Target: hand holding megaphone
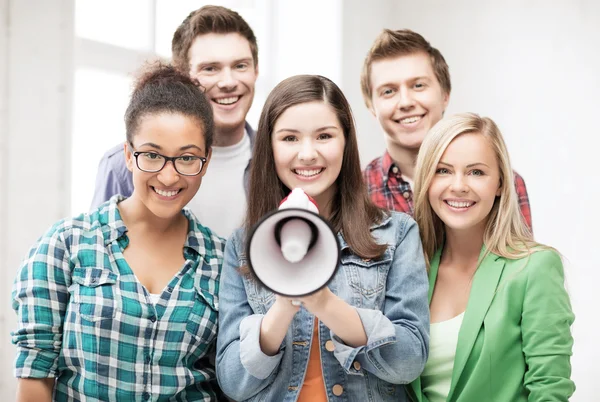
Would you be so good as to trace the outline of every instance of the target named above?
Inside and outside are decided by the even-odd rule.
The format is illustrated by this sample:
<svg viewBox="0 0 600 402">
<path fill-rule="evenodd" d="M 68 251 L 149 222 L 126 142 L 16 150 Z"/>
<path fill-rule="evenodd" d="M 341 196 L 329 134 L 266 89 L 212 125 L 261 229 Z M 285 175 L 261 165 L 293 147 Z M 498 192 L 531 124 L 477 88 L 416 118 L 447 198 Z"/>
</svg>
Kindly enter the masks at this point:
<svg viewBox="0 0 600 402">
<path fill-rule="evenodd" d="M 302 189 L 296 188 L 281 203 L 279 209 L 265 216 L 252 229 L 247 247 L 248 264 L 256 279 L 265 287 L 273 292 L 293 299 L 311 294 L 326 286 L 336 272 L 340 256 L 340 247 L 335 233 L 327 221 L 319 215 L 316 203 Z"/>
</svg>

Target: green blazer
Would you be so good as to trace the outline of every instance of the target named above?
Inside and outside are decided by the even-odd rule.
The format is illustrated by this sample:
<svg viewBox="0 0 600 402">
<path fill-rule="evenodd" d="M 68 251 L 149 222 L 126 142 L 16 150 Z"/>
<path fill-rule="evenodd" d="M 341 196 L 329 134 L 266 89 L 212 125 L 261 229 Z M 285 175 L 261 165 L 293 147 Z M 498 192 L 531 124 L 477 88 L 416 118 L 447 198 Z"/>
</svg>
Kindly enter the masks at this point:
<svg viewBox="0 0 600 402">
<path fill-rule="evenodd" d="M 450 389 L 447 401 L 458 402 L 470 402 L 567 401 L 576 388 L 570 378 L 571 370 L 570 357 L 572 353 L 573 340 L 570 329 L 574 316 L 565 287 L 562 261 L 556 251 L 537 251 L 528 258 L 513 260 L 489 253 L 481 263 L 474 276 L 469 299 L 459 334 Z M 429 299 L 430 303 L 438 272 L 441 250 L 437 251 L 432 260 L 429 276 Z M 424 402 L 428 399 L 423 395 L 420 377 L 408 386 L 411 398 L 416 401 Z"/>
</svg>

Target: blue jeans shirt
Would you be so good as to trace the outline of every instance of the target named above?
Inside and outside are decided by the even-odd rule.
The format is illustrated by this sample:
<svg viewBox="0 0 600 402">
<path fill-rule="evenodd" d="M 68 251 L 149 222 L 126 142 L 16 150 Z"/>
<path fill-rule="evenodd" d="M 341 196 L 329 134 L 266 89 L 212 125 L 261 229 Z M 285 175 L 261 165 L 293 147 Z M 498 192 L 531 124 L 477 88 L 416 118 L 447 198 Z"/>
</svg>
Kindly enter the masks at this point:
<svg viewBox="0 0 600 402">
<path fill-rule="evenodd" d="M 245 254 L 245 232 L 239 228 L 232 236 L 226 246 L 219 296 L 220 304 L 217 349 L 217 378 L 224 392 L 234 400 L 269 401 L 295 401 L 304 381 L 312 341 L 319 341 L 323 375 L 328 399 L 353 402 L 380 401 L 407 401 L 404 385 L 417 378 L 423 370 L 428 354 L 429 330 L 428 281 L 418 228 L 414 220 L 404 213 L 392 212 L 390 216 L 371 228 L 372 234 L 379 243 L 388 245 L 383 257 L 372 260 L 364 260 L 354 254 L 340 234 L 338 236 L 342 249 L 341 265 L 329 286 L 334 293 L 356 308 L 368 338 L 366 345 L 355 348 L 347 345 L 320 322 L 320 339 L 312 340 L 314 316 L 303 308 L 295 315 L 278 353 L 269 357 L 261 351 L 259 340 L 261 321 L 275 301 L 275 295 L 262 287 L 254 280 L 239 272 L 239 267 L 248 265 Z M 334 385 L 341 385 L 342 395 L 333 395 Z"/>
</svg>

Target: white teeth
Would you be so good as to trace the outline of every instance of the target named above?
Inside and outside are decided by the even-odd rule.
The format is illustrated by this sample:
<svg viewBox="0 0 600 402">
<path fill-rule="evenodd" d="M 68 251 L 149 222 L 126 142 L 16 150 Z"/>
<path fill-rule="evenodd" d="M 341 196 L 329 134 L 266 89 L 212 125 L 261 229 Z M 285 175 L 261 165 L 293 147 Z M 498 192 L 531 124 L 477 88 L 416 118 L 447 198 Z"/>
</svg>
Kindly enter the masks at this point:
<svg viewBox="0 0 600 402">
<path fill-rule="evenodd" d="M 236 97 L 232 97 L 217 99 L 215 99 L 215 103 L 216 102 L 223 105 L 229 105 L 234 103 L 238 101 L 240 97 L 238 96 L 234 96 Z"/>
<path fill-rule="evenodd" d="M 450 201 L 446 201 L 449 206 L 456 208 L 467 208 L 473 205 L 475 203 L 473 202 L 462 202 Z"/>
<path fill-rule="evenodd" d="M 169 197 L 175 196 L 179 191 L 165 191 L 154 188 L 155 192 L 162 196 Z"/>
<path fill-rule="evenodd" d="M 311 177 L 316 175 L 320 173 L 323 169 L 302 170 L 301 170 L 295 169 L 294 172 L 299 175 L 306 177 Z"/>
<path fill-rule="evenodd" d="M 421 116 L 412 116 L 414 117 L 410 117 L 403 119 L 401 119 L 400 122 L 402 124 L 407 124 L 416 122 L 420 120 L 421 118 Z"/>
</svg>

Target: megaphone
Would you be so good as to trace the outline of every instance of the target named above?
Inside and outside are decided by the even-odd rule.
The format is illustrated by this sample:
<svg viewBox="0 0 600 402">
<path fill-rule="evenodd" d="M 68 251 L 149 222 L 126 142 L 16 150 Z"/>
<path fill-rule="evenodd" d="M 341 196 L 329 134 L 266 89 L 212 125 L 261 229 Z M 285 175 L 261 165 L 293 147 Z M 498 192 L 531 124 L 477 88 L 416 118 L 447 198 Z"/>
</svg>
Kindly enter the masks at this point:
<svg viewBox="0 0 600 402">
<path fill-rule="evenodd" d="M 306 296 L 315 292 L 326 286 L 336 273 L 340 260 L 341 249 L 336 234 L 330 224 L 318 214 L 316 203 L 298 187 L 292 191 L 282 202 L 279 208 L 263 217 L 251 230 L 247 247 L 248 266 L 260 284 L 272 292 L 292 298 Z"/>
</svg>

